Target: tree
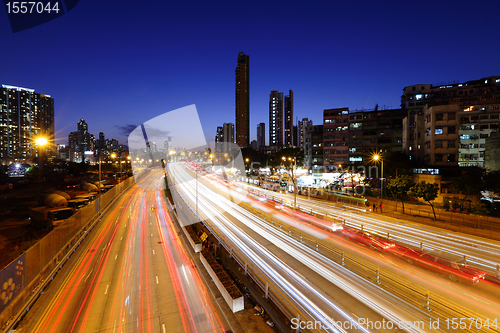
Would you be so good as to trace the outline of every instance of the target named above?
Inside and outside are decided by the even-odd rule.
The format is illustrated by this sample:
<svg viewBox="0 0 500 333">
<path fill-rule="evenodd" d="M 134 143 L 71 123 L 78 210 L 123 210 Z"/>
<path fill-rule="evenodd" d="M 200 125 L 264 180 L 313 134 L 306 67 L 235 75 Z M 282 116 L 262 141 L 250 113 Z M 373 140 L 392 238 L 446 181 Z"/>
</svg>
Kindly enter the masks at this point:
<svg viewBox="0 0 500 333">
<path fill-rule="evenodd" d="M 485 187 L 488 191 L 493 192 L 497 195 L 500 195 L 500 171 L 490 171 L 486 174 L 485 179 Z"/>
<path fill-rule="evenodd" d="M 451 185 L 454 192 L 464 195 L 463 201 L 470 195 L 475 196 L 479 196 L 480 192 L 484 187 L 483 177 L 484 173 L 482 169 L 478 167 L 468 167 L 461 170 L 461 176 L 453 178 L 451 182 Z"/>
<path fill-rule="evenodd" d="M 400 201 L 401 199 L 403 215 L 404 213 L 404 198 L 408 191 L 414 184 L 410 176 L 406 175 L 402 175 L 389 181 L 386 187 L 386 189 L 392 193 L 397 202 L 398 198 Z"/>
<path fill-rule="evenodd" d="M 408 195 L 418 198 L 422 198 L 423 200 L 428 202 L 432 208 L 434 216 L 434 219 L 436 219 L 435 209 L 431 201 L 435 200 L 438 194 L 439 185 L 435 183 L 427 183 L 424 181 L 420 181 L 412 186 L 408 191 Z"/>
</svg>

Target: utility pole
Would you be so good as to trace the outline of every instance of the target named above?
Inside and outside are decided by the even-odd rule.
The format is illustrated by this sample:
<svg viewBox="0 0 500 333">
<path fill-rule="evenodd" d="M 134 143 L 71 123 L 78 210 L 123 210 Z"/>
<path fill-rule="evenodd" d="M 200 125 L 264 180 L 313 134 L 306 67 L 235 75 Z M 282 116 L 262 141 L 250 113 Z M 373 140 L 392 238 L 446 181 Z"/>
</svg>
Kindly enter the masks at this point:
<svg viewBox="0 0 500 333">
<path fill-rule="evenodd" d="M 100 149 L 98 154 L 99 164 L 99 195 L 98 208 L 99 218 L 101 214 L 101 184 L 102 186 L 101 179 L 101 153 Z"/>
</svg>

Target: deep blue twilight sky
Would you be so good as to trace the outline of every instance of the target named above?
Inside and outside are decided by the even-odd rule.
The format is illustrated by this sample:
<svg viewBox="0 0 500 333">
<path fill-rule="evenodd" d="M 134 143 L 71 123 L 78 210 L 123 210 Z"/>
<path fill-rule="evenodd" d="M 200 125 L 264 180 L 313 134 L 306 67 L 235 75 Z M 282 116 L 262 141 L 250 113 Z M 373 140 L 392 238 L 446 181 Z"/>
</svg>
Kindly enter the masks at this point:
<svg viewBox="0 0 500 333">
<path fill-rule="evenodd" d="M 61 17 L 43 25 L 13 34 L 10 29 L 5 9 L 0 7 L 0 83 L 30 88 L 53 97 L 55 101 L 56 135 L 58 143 L 67 144 L 67 133 L 76 130 L 76 122 L 83 117 L 89 125 L 89 131 L 97 136 L 100 131 L 126 144 L 126 134 L 122 129 L 138 125 L 165 112 L 192 104 L 196 105 L 206 137 L 212 141 L 217 127 L 225 122 L 234 122 L 234 76 L 238 51 L 250 55 L 250 101 L 251 139 L 256 139 L 256 124 L 265 122 L 268 129 L 268 99 L 271 90 L 294 91 L 295 117 L 308 117 L 318 124 L 322 122 L 322 111 L 328 108 L 347 107 L 351 109 L 372 108 L 376 105 L 398 108 L 403 86 L 424 83 L 436 84 L 477 79 L 487 76 L 500 75 L 500 1 L 458 1 L 444 0 L 422 1 L 221 1 L 149 1 L 81 0 L 75 8 Z"/>
</svg>

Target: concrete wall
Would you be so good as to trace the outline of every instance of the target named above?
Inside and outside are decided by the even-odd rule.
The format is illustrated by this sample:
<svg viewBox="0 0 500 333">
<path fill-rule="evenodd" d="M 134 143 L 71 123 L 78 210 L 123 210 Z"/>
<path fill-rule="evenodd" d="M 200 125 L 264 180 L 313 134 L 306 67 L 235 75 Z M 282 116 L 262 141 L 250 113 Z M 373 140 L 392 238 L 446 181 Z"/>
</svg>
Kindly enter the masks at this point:
<svg viewBox="0 0 500 333">
<path fill-rule="evenodd" d="M 200 256 L 201 261 L 208 272 L 221 293 L 225 300 L 228 305 L 234 313 L 239 311 L 244 310 L 244 298 L 243 296 L 233 299 L 223 284 L 219 279 L 217 275 L 201 251 Z"/>
</svg>

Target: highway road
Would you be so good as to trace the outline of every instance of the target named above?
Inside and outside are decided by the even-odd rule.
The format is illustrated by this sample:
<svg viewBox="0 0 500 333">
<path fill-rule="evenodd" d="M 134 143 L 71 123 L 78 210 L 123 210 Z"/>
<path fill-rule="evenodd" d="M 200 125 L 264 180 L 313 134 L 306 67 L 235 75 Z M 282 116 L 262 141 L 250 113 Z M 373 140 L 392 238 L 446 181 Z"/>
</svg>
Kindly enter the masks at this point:
<svg viewBox="0 0 500 333">
<path fill-rule="evenodd" d="M 488 262 L 494 268 L 498 263 L 500 245 L 497 241 L 451 232 L 441 229 L 395 219 L 352 209 L 338 207 L 323 200 L 307 199 L 298 197 L 297 202 L 300 208 L 327 215 L 346 221 L 349 225 L 363 226 L 363 230 L 377 231 L 381 235 L 390 234 L 392 238 L 404 241 L 417 247 L 420 242 L 424 243 L 424 249 L 452 253 L 459 257 L 467 256 L 467 262 L 472 263 L 476 258 L 481 262 Z M 302 229 L 317 237 L 324 237 L 334 246 L 346 252 L 355 255 L 376 265 L 430 291 L 458 304 L 464 305 L 474 311 L 500 321 L 500 285 L 489 281 L 482 281 L 474 285 L 462 282 L 453 282 L 446 277 L 407 263 L 392 255 L 375 251 L 349 241 L 337 234 L 332 234 L 318 228 L 303 224 Z M 272 197 L 293 202 L 293 194 L 282 194 L 238 183 L 241 187 Z M 277 210 L 271 214 L 278 218 L 283 215 Z"/>
<path fill-rule="evenodd" d="M 224 325 L 194 265 L 185 253 L 181 242 L 168 215 L 161 189 L 162 172 L 151 172 L 130 188 L 117 200 L 78 249 L 17 328 L 17 332 L 178 332 L 224 332 Z"/>
<path fill-rule="evenodd" d="M 364 280 L 314 251 L 273 228 L 259 217 L 252 214 L 237 205 L 238 201 L 251 200 L 234 192 L 227 192 L 226 186 L 205 175 L 198 176 L 201 180 L 196 187 L 194 172 L 188 172 L 180 163 L 171 163 L 169 170 L 179 191 L 195 212 L 196 196 L 198 196 L 198 210 L 203 219 L 220 233 L 220 237 L 251 263 L 253 268 L 268 278 L 273 289 L 278 290 L 278 297 L 272 300 L 280 302 L 280 295 L 286 298 L 290 303 L 285 305 L 284 311 L 290 316 L 298 313 L 303 318 L 325 322 L 350 320 L 354 321 L 358 318 L 369 318 L 376 321 L 387 320 L 394 322 L 411 322 L 429 320 L 428 314 L 394 298 L 379 288 L 374 288 Z M 326 291 L 334 285 L 347 292 L 347 296 L 368 305 L 364 307 L 357 304 L 353 308 L 347 305 L 339 306 L 339 299 Z M 318 281 L 317 275 L 323 277 L 329 284 L 316 285 L 313 281 Z M 425 331 L 427 330 L 409 329 L 409 331 Z M 302 263 L 297 265 L 294 261 Z M 366 317 L 369 312 L 371 317 Z"/>
<path fill-rule="evenodd" d="M 353 225 L 364 227 L 384 235 L 389 234 L 415 247 L 420 247 L 421 242 L 425 250 L 441 250 L 459 256 L 466 256 L 468 261 L 472 263 L 476 262 L 483 267 L 493 271 L 498 270 L 500 263 L 500 242 L 498 241 L 472 235 L 464 234 L 430 226 L 388 217 L 378 214 L 373 214 L 369 212 L 364 212 L 342 205 L 337 205 L 333 202 L 297 196 L 297 204 L 300 208 L 330 215 Z M 269 197 L 275 197 L 286 201 L 293 205 L 293 194 L 278 193 L 243 183 L 237 183 L 244 188 L 254 190 Z"/>
</svg>

